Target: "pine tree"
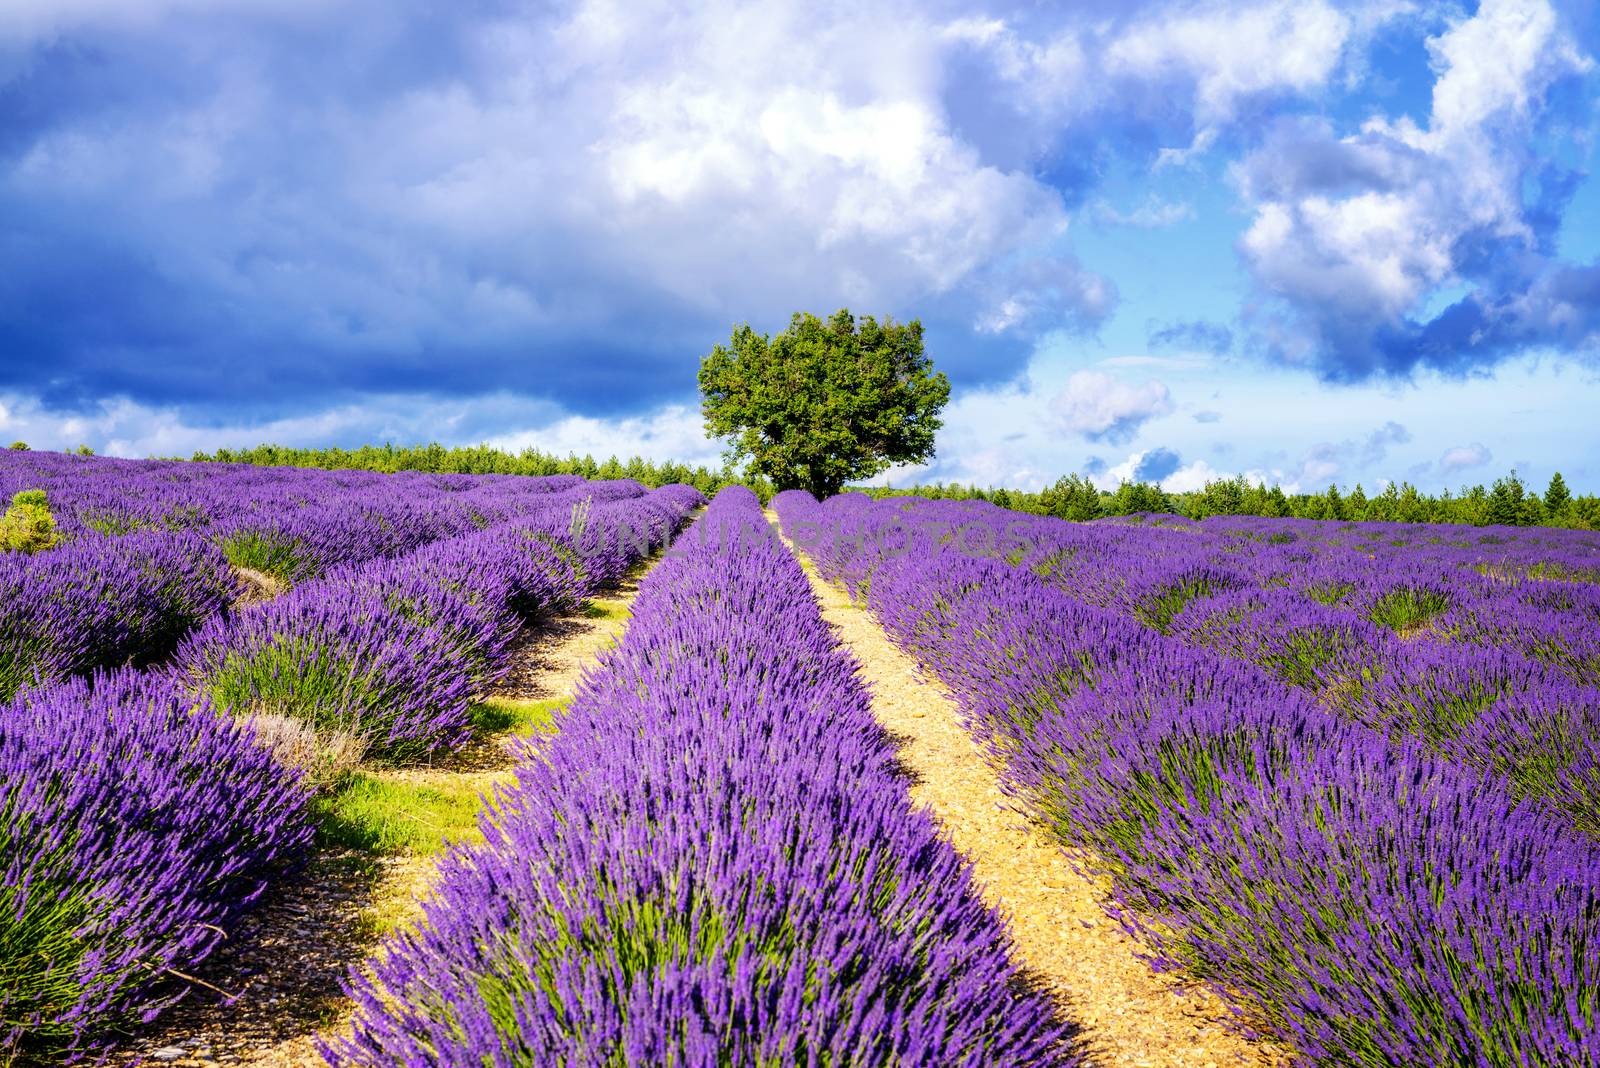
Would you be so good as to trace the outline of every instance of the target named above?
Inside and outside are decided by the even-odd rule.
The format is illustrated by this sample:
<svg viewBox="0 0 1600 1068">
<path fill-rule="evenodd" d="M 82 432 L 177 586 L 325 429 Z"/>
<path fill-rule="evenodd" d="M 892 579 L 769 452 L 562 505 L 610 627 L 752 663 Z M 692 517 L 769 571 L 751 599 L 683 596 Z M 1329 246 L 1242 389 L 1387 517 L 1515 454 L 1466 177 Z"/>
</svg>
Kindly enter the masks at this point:
<svg viewBox="0 0 1600 1068">
<path fill-rule="evenodd" d="M 1282 489 L 1275 483 L 1267 493 L 1267 504 L 1262 514 L 1271 517 L 1284 517 L 1290 515 L 1290 506 L 1287 497 Z"/>
<path fill-rule="evenodd" d="M 1488 524 L 1510 526 L 1524 524 L 1523 501 L 1526 494 L 1524 485 L 1513 469 L 1509 476 L 1496 480 L 1488 496 L 1486 518 Z"/>
<path fill-rule="evenodd" d="M 1339 492 L 1336 484 L 1330 484 L 1325 497 L 1327 518 L 1331 520 L 1342 520 L 1346 518 L 1344 503 Z"/>
<path fill-rule="evenodd" d="M 1543 500 L 1546 511 L 1551 517 L 1556 517 L 1562 514 L 1567 508 L 1571 499 L 1571 495 L 1561 473 L 1556 471 L 1552 476 L 1543 496 Z"/>
<path fill-rule="evenodd" d="M 1368 505 L 1368 499 L 1362 485 L 1358 482 L 1349 496 L 1346 500 L 1346 514 L 1349 519 L 1359 521 L 1367 519 Z"/>
<path fill-rule="evenodd" d="M 1045 488 L 1040 497 L 1040 505 L 1045 514 L 1076 521 L 1090 521 L 1102 515 L 1099 492 L 1087 478 L 1076 474 L 1061 477 L 1053 486 Z"/>
</svg>

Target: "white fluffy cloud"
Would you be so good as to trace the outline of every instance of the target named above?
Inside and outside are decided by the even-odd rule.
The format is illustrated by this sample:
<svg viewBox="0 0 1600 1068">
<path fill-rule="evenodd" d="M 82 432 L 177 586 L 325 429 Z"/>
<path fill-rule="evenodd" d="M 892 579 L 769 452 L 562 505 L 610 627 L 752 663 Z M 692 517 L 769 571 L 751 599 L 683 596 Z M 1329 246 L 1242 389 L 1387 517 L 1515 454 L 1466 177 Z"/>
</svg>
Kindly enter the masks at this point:
<svg viewBox="0 0 1600 1068">
<path fill-rule="evenodd" d="M 1299 481 L 1286 479 L 1282 470 L 1251 469 L 1242 471 L 1219 469 L 1202 458 L 1180 466 L 1155 482 L 1168 493 L 1182 493 L 1200 490 L 1209 482 L 1243 476 L 1248 482 L 1270 485 L 1279 483 L 1287 493 L 1299 492 Z M 1146 468 L 1152 453 L 1162 450 L 1143 450 L 1130 454 L 1123 461 L 1089 477 L 1098 489 L 1113 491 L 1124 482 L 1149 481 L 1143 475 L 1141 469 Z"/>
<path fill-rule="evenodd" d="M 616 92 L 600 136 L 589 147 L 612 198 L 608 208 L 637 232 L 653 219 L 735 217 L 740 238 L 773 264 L 792 262 L 829 275 L 846 263 L 865 299 L 902 298 L 911 292 L 945 292 L 993 260 L 1062 235 L 1068 219 L 1058 197 L 1026 174 L 986 166 L 972 148 L 950 134 L 931 84 L 937 58 L 928 51 L 927 29 L 911 24 L 891 32 L 881 16 L 841 16 L 817 33 L 810 4 L 767 5 L 756 28 L 749 13 L 714 3 L 692 18 L 630 4 L 622 26 L 587 58 L 605 68 Z M 632 71 L 632 60 L 648 44 L 660 48 L 663 31 L 672 34 L 678 63 L 671 78 Z M 750 268 L 738 259 L 707 263 L 697 282 L 738 289 Z M 682 248 L 645 241 L 636 249 L 639 259 L 668 275 L 678 270 Z M 858 85 L 864 66 L 880 72 Z"/>
<path fill-rule="evenodd" d="M 1160 483 L 1162 489 L 1174 493 L 1190 492 L 1203 489 L 1206 483 L 1230 476 L 1213 468 L 1204 460 L 1198 460 L 1181 468 L 1169 476 Z"/>
<path fill-rule="evenodd" d="M 1316 442 L 1302 455 L 1296 481 L 1311 485 L 1322 485 L 1348 476 L 1351 471 L 1370 470 L 1384 461 L 1393 447 L 1410 443 L 1412 434 L 1404 425 L 1390 420 L 1360 439 L 1347 439 L 1336 442 Z"/>
<path fill-rule="evenodd" d="M 682 405 L 669 405 L 644 415 L 610 419 L 566 415 L 535 429 L 528 429 L 488 438 L 489 445 L 513 451 L 531 447 L 544 452 L 626 458 L 638 455 L 651 460 L 670 460 L 697 465 L 720 466 L 720 445 L 705 436 L 703 419 L 699 410 Z"/>
<path fill-rule="evenodd" d="M 1338 64 L 1353 27 L 1351 18 L 1324 0 L 1301 3 L 1287 0 L 1268 3 L 1237 7 L 1204 9 L 1141 22 L 1110 43 L 1105 61 L 1109 72 L 1148 80 L 1178 72 L 1194 80 L 1197 124 L 1204 128 L 1231 118 L 1239 99 L 1267 91 L 1309 91 L 1326 83 Z"/>
<path fill-rule="evenodd" d="M 1471 282 L 1463 273 L 1469 240 L 1510 242 L 1513 248 L 1532 254 L 1535 238 L 1525 217 L 1526 137 L 1533 113 L 1548 87 L 1557 79 L 1592 67 L 1564 33 L 1548 0 L 1485 0 L 1474 14 L 1427 41 L 1437 72 L 1428 124 L 1422 127 L 1407 117 L 1370 119 L 1354 134 L 1338 137 L 1329 122 L 1312 120 L 1281 124 L 1261 149 L 1234 169 L 1235 180 L 1255 215 L 1238 248 L 1260 283 L 1307 317 L 1322 336 L 1313 341 L 1291 339 L 1275 347 L 1284 358 L 1340 361 L 1323 369 L 1357 378 L 1374 370 L 1406 370 L 1425 354 L 1365 352 L 1363 337 L 1417 313 L 1432 293 Z"/>
<path fill-rule="evenodd" d="M 652 2 L 618 5 L 588 0 L 550 36 L 523 26 L 498 26 L 482 42 L 492 76 L 486 90 L 467 94 L 451 85 L 407 97 L 391 126 L 416 128 L 411 116 L 428 118 L 440 141 L 421 146 L 430 158 L 421 203 L 443 223 L 473 236 L 548 225 L 552 205 L 596 256 L 692 306 L 740 317 L 780 318 L 793 308 L 837 302 L 891 308 L 963 288 L 973 319 L 992 332 L 1061 324 L 1062 318 L 1092 321 L 1109 311 L 1111 289 L 1060 249 L 1069 218 L 1059 193 L 1023 169 L 992 165 L 950 128 L 940 95 L 942 70 L 954 40 L 912 4 L 820 5 L 781 0 L 753 7 L 721 0 L 692 7 Z"/>
<path fill-rule="evenodd" d="M 1193 219 L 1196 214 L 1191 204 L 1179 201 L 1168 202 L 1151 195 L 1139 206 L 1127 211 L 1121 211 L 1105 200 L 1096 201 L 1092 207 L 1094 219 L 1103 225 L 1120 225 L 1137 227 L 1143 229 L 1160 229 Z"/>
<path fill-rule="evenodd" d="M 482 442 L 515 452 L 530 446 L 547 453 L 648 458 L 720 466 L 720 444 L 705 438 L 700 412 L 684 405 L 667 405 L 643 415 L 605 419 L 572 414 L 546 402 L 530 401 L 505 394 L 454 401 L 441 399 L 420 403 L 406 396 L 377 396 L 292 417 L 203 425 L 187 421 L 177 409 L 142 405 L 122 398 L 107 401 L 81 413 L 65 415 L 44 408 L 26 396 L 0 394 L 0 447 L 18 439 L 37 449 L 69 450 L 83 443 L 104 454 L 129 457 L 184 456 L 221 447 L 248 447 L 266 442 L 304 447 L 389 441 L 401 444 L 430 441 L 458 444 Z M 521 427 L 511 431 L 492 429 L 507 426 Z"/>
<path fill-rule="evenodd" d="M 1091 440 L 1119 443 L 1130 441 L 1144 423 L 1151 419 L 1170 414 L 1174 409 L 1171 393 L 1164 383 L 1153 379 L 1136 385 L 1099 371 L 1080 371 L 1071 375 L 1064 389 L 1052 400 L 1052 409 L 1060 427 Z"/>
<path fill-rule="evenodd" d="M 1480 442 L 1467 445 L 1450 448 L 1442 456 L 1439 462 L 1440 470 L 1447 474 L 1452 474 L 1460 471 L 1482 466 L 1490 462 L 1493 457 L 1491 450 Z"/>
</svg>

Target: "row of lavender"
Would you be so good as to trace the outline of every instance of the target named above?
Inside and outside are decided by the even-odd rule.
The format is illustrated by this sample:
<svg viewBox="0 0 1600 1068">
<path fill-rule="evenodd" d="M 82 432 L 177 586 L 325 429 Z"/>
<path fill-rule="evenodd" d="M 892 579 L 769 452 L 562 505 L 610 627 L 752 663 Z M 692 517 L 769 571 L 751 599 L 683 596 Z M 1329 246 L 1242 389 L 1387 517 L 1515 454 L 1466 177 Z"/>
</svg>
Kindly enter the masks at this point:
<svg viewBox="0 0 1600 1068">
<path fill-rule="evenodd" d="M 1386 733 L 1334 711 L 1316 690 L 1290 684 L 1277 672 L 1164 634 L 1189 608 L 1168 612 L 1159 595 L 1185 573 L 1156 546 L 1114 527 L 1053 525 L 981 507 L 878 504 L 850 496 L 819 505 L 804 494 L 783 494 L 773 504 L 825 573 L 853 586 L 898 641 L 952 686 L 975 733 L 1002 762 L 1008 785 L 1063 842 L 1111 880 L 1116 916 L 1153 945 L 1160 960 L 1189 969 L 1237 1007 L 1240 1025 L 1280 1037 L 1312 1064 L 1600 1065 L 1600 848 L 1563 813 L 1491 769 L 1447 757 L 1405 732 Z M 1143 583 L 1146 594 L 1123 602 L 1105 593 Z M 1161 532 L 1177 555 L 1193 532 Z"/>
<path fill-rule="evenodd" d="M 185 530 L 209 533 L 235 553 L 247 553 L 251 542 L 260 543 L 261 560 L 276 564 L 286 581 L 351 559 L 350 552 L 390 553 L 405 551 L 445 533 L 459 533 L 508 518 L 507 503 L 527 495 L 575 488 L 585 480 L 569 475 L 542 477 L 311 470 L 298 468 L 122 459 L 8 450 L 0 454 L 0 496 L 8 500 L 17 490 L 44 490 L 58 526 L 68 541 L 148 530 Z"/>
<path fill-rule="evenodd" d="M 231 567 L 250 568 L 280 583 L 303 582 L 339 566 L 406 554 L 439 539 L 461 535 L 521 516 L 560 511 L 604 489 L 573 479 L 461 479 L 450 476 L 420 476 L 406 479 L 363 473 L 329 473 L 102 459 L 0 451 L 0 486 L 42 490 L 66 537 L 62 545 L 39 553 L 0 553 L 0 698 L 28 686 L 116 665 L 152 663 L 168 656 L 185 633 L 222 613 L 239 591 Z M 619 482 L 615 493 L 642 493 L 636 483 Z"/>
<path fill-rule="evenodd" d="M 1574 574 L 1591 533 L 1550 531 L 1536 545 L 1504 541 L 1440 544 L 1425 540 L 1389 546 L 1395 525 L 1336 525 L 1327 540 L 1305 522 L 1264 522 L 1259 533 L 1238 521 L 1198 531 L 1089 527 L 974 510 L 960 520 L 996 532 L 1006 527 L 1026 548 L 1024 561 L 1073 596 L 1143 621 L 1180 641 L 1258 664 L 1314 694 L 1339 714 L 1391 735 L 1416 737 L 1455 760 L 1508 777 L 1515 794 L 1542 797 L 1588 832 L 1600 830 L 1600 584 L 1529 575 Z"/>
<path fill-rule="evenodd" d="M 1068 1032 L 1008 960 L 1005 929 L 977 895 L 967 868 L 910 799 L 853 665 L 824 624 L 799 565 L 771 535 L 752 493 L 728 488 L 641 585 L 628 632 L 581 687 L 557 734 L 526 755 L 515 786 L 483 825 L 488 843 L 450 856 L 422 926 L 391 941 L 351 986 L 359 1008 L 352 1033 L 326 1052 L 334 1065 L 673 1064 L 1031 1065 L 1071 1063 Z"/>
<path fill-rule="evenodd" d="M 1526 575 L 1600 583 L 1600 532 L 1544 527 L 1493 527 L 1471 528 L 1454 525 L 1389 522 L 1329 522 L 1288 518 L 1276 519 L 1242 516 L 1212 516 L 1196 523 L 1177 516 L 1126 516 L 1115 523 L 1149 524 L 1271 544 L 1304 544 L 1346 547 L 1367 555 L 1400 555 L 1455 566 L 1462 564 L 1511 576 Z"/>
<path fill-rule="evenodd" d="M 418 761 L 458 746 L 470 732 L 470 698 L 485 692 L 508 671 L 507 647 L 523 621 L 553 606 L 577 604 L 594 588 L 614 580 L 643 554 L 662 546 L 684 516 L 703 499 L 693 487 L 671 486 L 643 496 L 639 484 L 626 481 L 588 485 L 582 502 L 430 544 L 408 556 L 344 565 L 262 606 L 213 619 L 188 638 L 175 654 L 173 668 L 220 707 L 238 714 L 287 715 L 321 735 L 356 736 L 368 757 L 388 763 Z"/>
<path fill-rule="evenodd" d="M 260 729 L 270 716 L 351 733 L 385 761 L 417 759 L 463 739 L 470 695 L 503 672 L 505 641 L 533 613 L 581 598 L 667 538 L 700 498 L 689 487 L 669 487 L 646 496 L 632 483 L 596 486 L 585 504 L 430 544 L 404 557 L 338 569 L 269 604 L 215 617 L 186 639 L 174 660 L 145 671 L 126 669 L 29 688 L 0 710 L 0 1060 L 19 1050 L 73 1060 L 102 1050 L 114 1029 L 153 1016 L 186 991 L 189 974 L 265 889 L 300 863 L 310 842 L 308 778 L 266 748 Z"/>
</svg>

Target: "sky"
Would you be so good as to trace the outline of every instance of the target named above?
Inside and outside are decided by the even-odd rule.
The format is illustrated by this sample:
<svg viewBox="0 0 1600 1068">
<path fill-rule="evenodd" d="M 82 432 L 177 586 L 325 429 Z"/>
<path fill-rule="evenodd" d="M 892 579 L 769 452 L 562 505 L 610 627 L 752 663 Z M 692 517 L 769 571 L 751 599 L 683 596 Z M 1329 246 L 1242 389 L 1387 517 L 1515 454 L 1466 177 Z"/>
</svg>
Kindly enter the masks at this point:
<svg viewBox="0 0 1600 1068">
<path fill-rule="evenodd" d="M 885 477 L 1036 488 L 1075 470 L 1107 487 L 1138 478 L 1181 491 L 1233 473 L 1307 491 L 1405 480 L 1428 490 L 1489 481 L 1513 468 L 1539 486 L 1558 469 L 1576 489 L 1600 493 L 1600 36 L 1595 1 L 1156 3 L 1008 3 L 872 0 L 521 3 L 504 0 L 3 0 L 0 4 L 0 439 L 142 457 L 267 442 L 302 445 L 437 441 L 716 463 L 722 446 L 704 437 L 694 380 L 699 360 L 741 322 L 776 333 L 797 309 L 922 320 L 929 355 L 954 386 L 935 460 Z"/>
</svg>

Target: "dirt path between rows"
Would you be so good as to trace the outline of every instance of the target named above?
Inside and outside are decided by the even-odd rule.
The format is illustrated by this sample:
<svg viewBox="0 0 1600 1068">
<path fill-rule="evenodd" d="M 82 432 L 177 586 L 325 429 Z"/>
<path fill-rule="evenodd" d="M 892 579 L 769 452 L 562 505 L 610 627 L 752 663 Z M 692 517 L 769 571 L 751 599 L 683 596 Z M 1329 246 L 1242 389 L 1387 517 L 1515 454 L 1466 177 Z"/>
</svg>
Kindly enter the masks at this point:
<svg viewBox="0 0 1600 1068">
<path fill-rule="evenodd" d="M 161 1017 L 150 1031 L 131 1042 L 118 1060 L 191 1066 L 229 1064 L 265 1068 L 311 1068 L 325 1064 L 315 1045 L 317 1034 L 336 1033 L 348 1018 L 349 1004 L 339 987 L 350 965 L 366 960 L 380 940 L 374 929 L 389 929 L 418 919 L 436 873 L 436 856 L 371 857 L 353 853 L 321 853 L 294 882 L 275 891 L 271 899 L 244 921 L 235 936 L 238 952 L 224 944 L 195 976 L 214 989 L 197 989 Z M 571 698 L 583 673 L 623 632 L 638 585 L 654 558 L 579 609 L 548 618 L 516 639 L 513 671 L 491 697 L 544 702 Z M 400 774 L 414 783 L 485 792 L 512 780 L 509 734 L 480 740 L 439 766 L 408 769 Z"/>
<path fill-rule="evenodd" d="M 901 743 L 900 759 L 912 775 L 911 796 L 932 810 L 949 841 L 970 860 L 987 901 L 1005 915 L 1011 925 L 1017 961 L 1034 972 L 1061 1001 L 1064 1016 L 1082 1026 L 1081 1039 L 1094 1064 L 1118 1068 L 1220 1068 L 1224 1066 L 1286 1064 L 1288 1059 L 1275 1049 L 1249 1041 L 1226 1027 L 1230 1012 L 1214 995 L 1153 971 L 1138 955 L 1138 945 L 1102 910 L 1100 886 L 1076 872 L 1058 847 L 1013 806 L 1002 790 L 996 774 L 960 723 L 957 703 L 940 681 L 922 671 L 913 659 L 894 645 L 870 613 L 852 602 L 842 587 L 823 581 L 807 558 L 790 544 L 804 566 L 824 616 L 859 663 L 878 721 Z"/>
</svg>

